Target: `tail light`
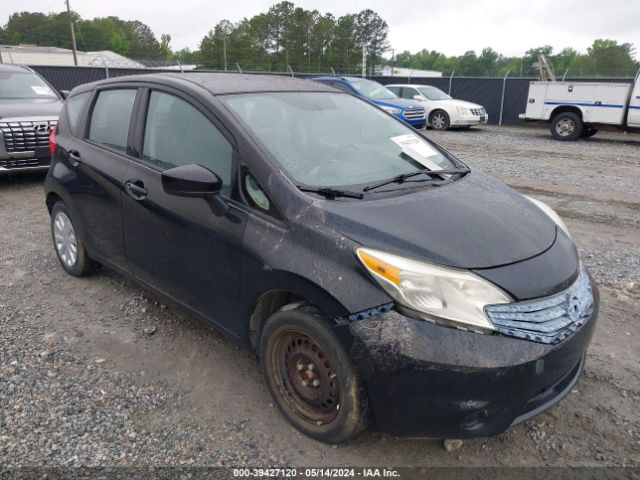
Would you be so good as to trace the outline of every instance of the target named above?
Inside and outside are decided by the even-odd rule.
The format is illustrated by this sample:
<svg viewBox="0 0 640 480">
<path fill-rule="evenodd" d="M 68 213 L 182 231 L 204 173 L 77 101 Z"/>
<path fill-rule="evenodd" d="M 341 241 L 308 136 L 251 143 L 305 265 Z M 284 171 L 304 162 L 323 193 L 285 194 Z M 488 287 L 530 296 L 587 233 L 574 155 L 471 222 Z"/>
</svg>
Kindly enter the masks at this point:
<svg viewBox="0 0 640 480">
<path fill-rule="evenodd" d="M 49 138 L 49 144 L 51 159 L 53 160 L 54 155 L 57 143 L 56 142 L 56 134 L 57 126 L 51 130 Z"/>
</svg>

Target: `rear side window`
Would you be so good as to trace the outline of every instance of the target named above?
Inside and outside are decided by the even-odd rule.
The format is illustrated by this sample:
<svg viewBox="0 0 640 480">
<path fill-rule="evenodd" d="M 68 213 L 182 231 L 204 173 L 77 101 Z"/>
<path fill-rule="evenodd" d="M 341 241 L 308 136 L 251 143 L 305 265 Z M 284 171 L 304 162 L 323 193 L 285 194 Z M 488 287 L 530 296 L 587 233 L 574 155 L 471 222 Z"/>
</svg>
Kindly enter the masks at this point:
<svg viewBox="0 0 640 480">
<path fill-rule="evenodd" d="M 95 142 L 126 153 L 129 127 L 133 109 L 136 93 L 136 89 L 119 89 L 117 90 L 108 90 L 100 92 L 93 109 L 90 126 L 89 139 Z"/>
<path fill-rule="evenodd" d="M 67 118 L 72 134 L 77 135 L 81 115 L 91 92 L 86 92 L 81 94 L 73 96 L 66 101 L 66 108 Z"/>
<path fill-rule="evenodd" d="M 223 180 L 222 194 L 230 195 L 231 174 L 233 153 L 232 146 L 207 117 L 192 105 L 176 96 L 153 90 L 150 98 L 145 129 L 143 149 L 143 159 L 163 169 L 192 164 L 199 164 L 216 173 Z"/>
</svg>

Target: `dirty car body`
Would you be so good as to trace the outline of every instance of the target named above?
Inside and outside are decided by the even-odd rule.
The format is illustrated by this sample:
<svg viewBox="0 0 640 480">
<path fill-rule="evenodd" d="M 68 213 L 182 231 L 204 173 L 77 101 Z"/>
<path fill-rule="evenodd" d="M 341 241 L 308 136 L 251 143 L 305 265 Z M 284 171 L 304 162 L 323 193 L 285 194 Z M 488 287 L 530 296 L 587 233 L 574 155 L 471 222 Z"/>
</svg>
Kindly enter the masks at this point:
<svg viewBox="0 0 640 480">
<path fill-rule="evenodd" d="M 89 256 L 166 296 L 250 348 L 257 348 L 266 317 L 291 300 L 308 302 L 321 310 L 362 378 L 375 420 L 380 429 L 397 435 L 478 436 L 495 434 L 536 414 L 560 400 L 578 380 L 596 319 L 599 296 L 564 226 L 548 209 L 464 164 L 392 116 L 359 99 L 312 82 L 263 76 L 192 73 L 124 77 L 76 87 L 67 102 L 77 101 L 73 120 L 63 111 L 56 134 L 54 162 L 45 184 L 48 207 L 63 201 Z M 167 180 L 180 165 L 191 168 L 204 162 L 196 150 L 172 151 L 172 161 L 153 160 L 160 156 L 147 142 L 173 149 L 154 133 L 145 131 L 145 124 L 174 107 L 176 98 L 199 112 L 201 122 L 211 122 L 225 147 L 214 154 L 228 157 L 223 189 L 215 199 L 184 195 Z M 414 301 L 403 300 L 406 279 L 414 276 L 414 269 L 441 272 L 454 280 L 437 288 L 462 289 L 467 297 L 485 289 L 501 301 L 467 311 L 471 319 L 467 324 L 448 314 L 440 316 L 415 305 L 439 303 L 422 290 Z M 116 101 L 109 111 L 125 111 L 129 124 L 120 127 L 123 146 L 101 128 L 100 101 Z M 347 128 L 359 128 L 356 116 L 375 116 L 373 127 L 342 134 L 323 123 L 323 114 Z M 184 131 L 161 130 L 174 142 L 195 127 L 187 123 Z M 407 168 L 411 176 L 380 183 L 398 169 Z M 338 182 L 346 161 L 352 159 L 351 178 Z M 348 136 L 365 139 L 370 147 L 349 144 Z M 394 132 L 393 141 L 376 133 L 378 127 Z M 395 162 L 391 167 L 375 156 L 382 151 Z"/>
</svg>

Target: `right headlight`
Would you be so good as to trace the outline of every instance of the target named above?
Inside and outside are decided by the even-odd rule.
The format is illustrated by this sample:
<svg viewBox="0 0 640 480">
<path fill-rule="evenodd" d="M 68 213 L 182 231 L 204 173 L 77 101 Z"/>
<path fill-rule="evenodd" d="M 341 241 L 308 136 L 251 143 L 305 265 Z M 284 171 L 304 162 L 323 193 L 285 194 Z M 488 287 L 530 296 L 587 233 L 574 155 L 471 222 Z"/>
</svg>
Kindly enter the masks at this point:
<svg viewBox="0 0 640 480">
<path fill-rule="evenodd" d="M 466 116 L 471 115 L 471 111 L 468 109 L 464 107 L 458 107 L 460 106 L 456 107 L 456 110 L 459 115 Z"/>
<path fill-rule="evenodd" d="M 380 106 L 380 108 L 387 112 L 391 114 L 396 115 L 400 114 L 402 111 L 402 109 L 394 107 L 388 106 Z"/>
<path fill-rule="evenodd" d="M 366 248 L 359 248 L 356 253 L 361 263 L 386 292 L 396 301 L 399 306 L 422 318 L 436 322 L 473 330 L 491 331 L 495 328 L 483 310 L 486 305 L 508 303 L 512 301 L 508 295 L 492 284 L 467 270 L 449 268 L 418 261 L 395 255 Z"/>
<path fill-rule="evenodd" d="M 551 220 L 555 222 L 558 227 L 561 228 L 571 239 L 571 235 L 566 225 L 559 215 L 548 205 L 546 203 L 525 195 L 525 197 L 544 212 Z"/>
</svg>

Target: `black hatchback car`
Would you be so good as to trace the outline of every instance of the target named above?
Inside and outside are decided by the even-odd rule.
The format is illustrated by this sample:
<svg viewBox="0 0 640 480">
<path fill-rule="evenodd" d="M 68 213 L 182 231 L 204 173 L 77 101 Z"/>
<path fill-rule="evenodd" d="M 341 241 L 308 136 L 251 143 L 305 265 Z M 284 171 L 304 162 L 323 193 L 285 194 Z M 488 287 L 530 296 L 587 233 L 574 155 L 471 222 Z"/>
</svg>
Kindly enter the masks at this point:
<svg viewBox="0 0 640 480">
<path fill-rule="evenodd" d="M 45 186 L 55 248 L 63 268 L 72 275 L 86 275 L 101 263 L 168 297 L 258 353 L 270 392 L 286 418 L 302 432 L 325 442 L 344 442 L 374 420 L 380 430 L 402 436 L 467 437 L 497 434 L 555 404 L 569 392 L 580 375 L 597 316 L 598 293 L 559 217 L 548 206 L 523 196 L 499 182 L 469 167 L 394 117 L 361 99 L 313 82 L 279 77 L 235 74 L 190 73 L 123 77 L 80 86 L 71 93 L 51 141 L 55 153 Z"/>
</svg>

